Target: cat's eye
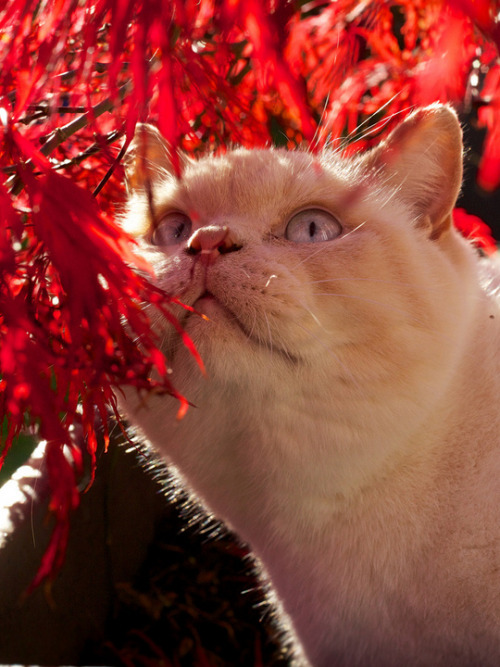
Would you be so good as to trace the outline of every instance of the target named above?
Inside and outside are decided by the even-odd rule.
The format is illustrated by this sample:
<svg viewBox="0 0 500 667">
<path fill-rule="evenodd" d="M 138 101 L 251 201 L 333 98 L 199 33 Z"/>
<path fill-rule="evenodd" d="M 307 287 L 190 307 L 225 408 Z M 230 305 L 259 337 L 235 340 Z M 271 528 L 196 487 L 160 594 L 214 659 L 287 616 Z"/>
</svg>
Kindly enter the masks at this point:
<svg viewBox="0 0 500 667">
<path fill-rule="evenodd" d="M 329 241 L 338 237 L 342 231 L 341 225 L 333 215 L 322 209 L 308 209 L 299 212 L 292 217 L 288 223 L 285 232 L 285 238 L 291 241 L 302 243 L 315 243 Z"/>
<path fill-rule="evenodd" d="M 180 212 L 171 212 L 164 216 L 152 234 L 151 241 L 154 245 L 161 246 L 172 246 L 177 245 L 188 239 L 191 234 L 192 224 L 190 218 L 186 215 Z"/>
</svg>

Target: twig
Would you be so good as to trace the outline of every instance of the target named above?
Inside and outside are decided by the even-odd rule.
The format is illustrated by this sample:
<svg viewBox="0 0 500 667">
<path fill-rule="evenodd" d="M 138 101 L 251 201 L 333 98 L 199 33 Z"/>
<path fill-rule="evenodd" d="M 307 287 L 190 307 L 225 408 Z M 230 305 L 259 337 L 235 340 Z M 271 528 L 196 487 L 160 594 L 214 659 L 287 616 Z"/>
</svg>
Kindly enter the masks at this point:
<svg viewBox="0 0 500 667">
<path fill-rule="evenodd" d="M 118 155 L 111 165 L 106 173 L 100 182 L 94 190 L 92 194 L 94 198 L 98 195 L 113 173 L 116 167 L 121 161 L 128 147 L 128 142 L 126 142 L 121 148 Z"/>
<path fill-rule="evenodd" d="M 49 155 L 62 143 L 77 132 L 87 126 L 91 120 L 114 108 L 116 102 L 111 98 L 107 98 L 96 105 L 82 115 L 51 133 L 43 145 L 40 149 L 40 153 L 45 156 Z M 10 189 L 10 193 L 14 196 L 18 195 L 22 190 L 24 186 L 22 179 L 18 175 L 10 177 L 5 184 Z M 119 98 L 122 100 L 129 89 L 132 81 L 128 80 L 118 90 Z"/>
<path fill-rule="evenodd" d="M 72 158 L 69 158 L 61 162 L 54 166 L 54 169 L 63 169 L 71 165 L 79 164 L 87 158 L 99 152 L 102 146 L 98 143 L 94 143 L 84 151 Z M 119 129 L 108 134 L 104 139 L 104 144 L 110 144 L 122 137 L 124 132 Z"/>
<path fill-rule="evenodd" d="M 53 109 L 47 106 L 39 105 L 28 106 L 28 108 L 32 113 L 19 119 L 20 122 L 26 125 L 40 118 L 47 117 L 53 113 L 56 113 L 61 115 L 66 114 L 81 114 L 86 112 L 87 108 L 84 106 L 69 107 L 59 106 Z"/>
<path fill-rule="evenodd" d="M 107 98 L 95 106 L 89 111 L 65 125 L 55 130 L 47 139 L 39 151 L 44 155 L 47 156 L 61 144 L 74 134 L 85 127 L 89 124 L 89 117 L 97 117 L 114 108 L 115 104 L 112 98 Z M 119 88 L 118 93 L 122 101 L 131 84 L 130 79 Z"/>
</svg>

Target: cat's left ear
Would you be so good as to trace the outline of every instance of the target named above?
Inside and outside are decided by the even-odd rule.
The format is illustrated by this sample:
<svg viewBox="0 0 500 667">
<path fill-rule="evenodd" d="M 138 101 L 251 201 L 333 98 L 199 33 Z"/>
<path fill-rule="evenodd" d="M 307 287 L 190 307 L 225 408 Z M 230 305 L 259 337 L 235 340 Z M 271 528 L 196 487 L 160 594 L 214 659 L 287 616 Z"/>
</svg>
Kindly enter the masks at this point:
<svg viewBox="0 0 500 667">
<path fill-rule="evenodd" d="M 125 170 L 127 189 L 131 191 L 144 189 L 147 181 L 154 181 L 159 176 L 173 173 L 173 169 L 170 148 L 157 128 L 150 124 L 138 122 L 133 139 L 125 154 L 123 162 Z"/>
<path fill-rule="evenodd" d="M 416 111 L 406 118 L 380 145 L 365 156 L 361 160 L 384 181 L 397 189 L 398 196 L 415 211 L 418 225 L 429 229 L 430 238 L 436 239 L 451 226 L 451 214 L 460 190 L 462 179 L 462 164 L 463 150 L 462 131 L 456 113 L 448 106 L 437 104 Z"/>
</svg>

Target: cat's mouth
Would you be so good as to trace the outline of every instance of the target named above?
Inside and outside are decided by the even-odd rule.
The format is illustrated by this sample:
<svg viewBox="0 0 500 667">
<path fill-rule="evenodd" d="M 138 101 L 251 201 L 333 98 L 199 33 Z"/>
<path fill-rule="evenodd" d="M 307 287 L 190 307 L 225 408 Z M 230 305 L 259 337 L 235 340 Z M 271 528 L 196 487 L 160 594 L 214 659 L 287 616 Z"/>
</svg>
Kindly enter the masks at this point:
<svg viewBox="0 0 500 667">
<path fill-rule="evenodd" d="M 206 289 L 201 295 L 197 297 L 192 306 L 195 310 L 206 317 L 210 320 L 215 320 L 218 314 L 238 326 L 240 330 L 244 333 L 247 338 L 251 338 L 248 333 L 235 313 L 222 303 L 218 297 Z"/>
<path fill-rule="evenodd" d="M 251 330 L 248 330 L 240 318 L 215 295 L 206 289 L 201 295 L 197 297 L 192 306 L 195 311 L 211 320 L 215 322 L 220 318 L 228 322 L 242 333 L 247 341 L 261 348 L 263 341 L 254 337 Z M 286 350 L 282 349 L 276 343 L 263 346 L 284 357 L 287 362 L 298 363 L 298 358 Z"/>
<path fill-rule="evenodd" d="M 206 289 L 193 303 L 194 310 L 205 317 L 210 321 L 217 322 L 224 321 L 234 327 L 241 332 L 248 341 L 258 344 L 258 341 L 254 339 L 237 315 L 221 301 L 218 297 Z"/>
<path fill-rule="evenodd" d="M 210 301 L 218 301 L 217 297 L 209 291 L 205 290 L 201 295 L 197 297 L 193 305 L 194 308 L 198 307 L 196 306 L 201 304 L 199 303 L 205 301 L 211 302 Z"/>
</svg>

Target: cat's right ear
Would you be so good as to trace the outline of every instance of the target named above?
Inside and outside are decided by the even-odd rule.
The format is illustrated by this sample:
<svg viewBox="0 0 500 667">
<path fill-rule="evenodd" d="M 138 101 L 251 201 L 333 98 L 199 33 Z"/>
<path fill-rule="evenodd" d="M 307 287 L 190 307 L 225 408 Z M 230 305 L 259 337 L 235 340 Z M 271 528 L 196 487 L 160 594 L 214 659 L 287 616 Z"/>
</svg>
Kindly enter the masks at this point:
<svg viewBox="0 0 500 667">
<path fill-rule="evenodd" d="M 148 183 L 152 182 L 160 175 L 172 174 L 173 170 L 170 149 L 157 128 L 150 124 L 138 123 L 132 140 L 125 154 L 123 161 L 125 172 L 127 189 L 131 191 L 142 190 L 146 188 Z"/>
<path fill-rule="evenodd" d="M 436 104 L 418 110 L 409 115 L 379 146 L 361 158 L 361 163 L 378 180 L 391 185 L 400 199 L 410 206 L 416 217 L 417 224 L 429 230 L 430 237 L 437 240 L 452 224 L 451 213 L 459 193 L 462 177 L 462 131 L 456 114 L 450 106 Z"/>
</svg>

